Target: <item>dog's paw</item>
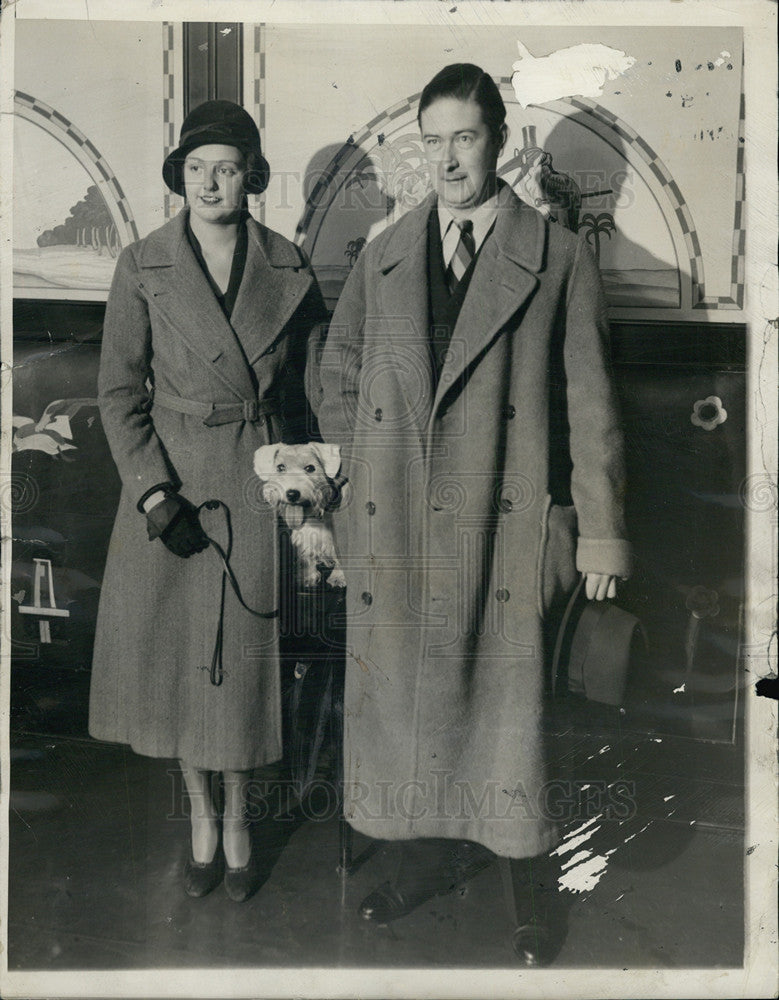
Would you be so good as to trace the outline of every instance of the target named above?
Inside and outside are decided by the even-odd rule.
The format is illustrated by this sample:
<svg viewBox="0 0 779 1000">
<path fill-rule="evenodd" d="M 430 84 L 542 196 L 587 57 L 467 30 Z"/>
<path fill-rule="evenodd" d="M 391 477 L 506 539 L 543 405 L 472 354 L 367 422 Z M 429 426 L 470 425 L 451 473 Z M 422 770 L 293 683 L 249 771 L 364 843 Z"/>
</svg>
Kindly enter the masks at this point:
<svg viewBox="0 0 779 1000">
<path fill-rule="evenodd" d="M 321 576 L 320 572 L 316 564 L 311 565 L 307 565 L 302 570 L 300 576 L 300 584 L 305 588 L 315 588 L 320 584 Z"/>
<path fill-rule="evenodd" d="M 346 579 L 341 567 L 334 567 L 327 578 L 326 582 L 328 586 L 335 588 L 346 588 Z"/>
</svg>

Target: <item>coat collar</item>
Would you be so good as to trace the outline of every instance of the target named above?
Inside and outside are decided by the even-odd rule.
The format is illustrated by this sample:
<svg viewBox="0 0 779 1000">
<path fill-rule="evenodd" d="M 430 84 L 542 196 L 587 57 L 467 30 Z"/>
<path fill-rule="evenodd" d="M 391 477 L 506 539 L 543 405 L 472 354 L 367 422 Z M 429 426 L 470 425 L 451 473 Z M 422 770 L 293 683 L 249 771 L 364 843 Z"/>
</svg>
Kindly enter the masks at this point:
<svg viewBox="0 0 779 1000">
<path fill-rule="evenodd" d="M 188 242 L 186 235 L 186 220 L 190 209 L 186 207 L 171 220 L 150 234 L 141 243 L 139 267 L 152 267 L 171 266 L 175 264 L 179 253 L 182 240 Z M 283 237 L 249 217 L 246 221 L 250 243 L 254 242 L 261 250 L 270 266 L 300 268 L 302 264 L 301 256 L 296 247 Z"/>
<path fill-rule="evenodd" d="M 147 286 L 151 299 L 171 327 L 183 337 L 195 354 L 210 366 L 231 391 L 241 399 L 252 398 L 255 392 L 250 365 L 256 362 L 278 336 L 311 284 L 312 279 L 297 248 L 283 237 L 247 218 L 248 244 L 244 272 L 230 321 L 225 317 L 195 256 L 186 234 L 186 208 L 171 221 L 149 235 L 141 244 L 138 260 L 142 282 Z"/>
<path fill-rule="evenodd" d="M 546 224 L 540 213 L 526 205 L 507 184 L 499 180 L 498 201 L 498 212 L 494 236 L 500 254 L 532 273 L 537 273 L 543 270 L 546 246 Z M 409 256 L 420 240 L 425 239 L 428 217 L 437 200 L 436 192 L 430 192 L 420 206 L 404 216 L 392 230 L 378 262 L 379 270 L 386 273 Z"/>
<path fill-rule="evenodd" d="M 488 239 L 483 246 L 452 335 L 448 357 L 442 369 L 433 405 L 433 414 L 449 390 L 457 385 L 461 376 L 466 369 L 522 308 L 535 290 L 545 263 L 547 224 L 541 214 L 521 201 L 509 186 L 500 185 L 498 214 L 493 239 Z"/>
<path fill-rule="evenodd" d="M 410 349 L 419 360 L 415 365 L 408 365 L 408 356 L 397 368 L 397 375 L 409 405 L 409 412 L 425 414 L 422 425 L 429 422 L 447 391 L 456 391 L 460 375 L 524 304 L 538 284 L 538 275 L 544 270 L 547 241 L 547 225 L 541 214 L 521 201 L 508 185 L 499 182 L 497 218 L 493 235 L 484 244 L 452 337 L 449 353 L 434 396 L 432 390 L 432 371 L 428 359 L 427 221 L 436 201 L 435 193 L 429 194 L 419 207 L 408 213 L 391 229 L 377 260 L 380 277 L 382 311 L 385 315 L 410 318 Z M 396 336 L 389 339 L 397 354 L 399 349 Z M 428 385 L 420 399 L 420 379 Z M 413 373 L 407 386 L 404 373 L 407 369 Z"/>
</svg>

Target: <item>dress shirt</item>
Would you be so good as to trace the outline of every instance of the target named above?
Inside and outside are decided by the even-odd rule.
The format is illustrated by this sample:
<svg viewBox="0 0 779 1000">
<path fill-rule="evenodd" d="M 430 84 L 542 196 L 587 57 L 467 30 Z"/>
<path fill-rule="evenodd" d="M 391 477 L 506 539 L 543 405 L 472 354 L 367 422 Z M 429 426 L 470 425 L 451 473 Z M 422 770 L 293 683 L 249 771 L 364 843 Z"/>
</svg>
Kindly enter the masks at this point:
<svg viewBox="0 0 779 1000">
<path fill-rule="evenodd" d="M 473 225 L 473 234 L 475 253 L 477 253 L 490 231 L 497 216 L 498 206 L 496 193 L 476 208 L 468 217 Z M 437 208 L 441 234 L 444 268 L 448 267 L 454 254 L 460 238 L 460 229 L 450 211 L 439 198 Z"/>
</svg>

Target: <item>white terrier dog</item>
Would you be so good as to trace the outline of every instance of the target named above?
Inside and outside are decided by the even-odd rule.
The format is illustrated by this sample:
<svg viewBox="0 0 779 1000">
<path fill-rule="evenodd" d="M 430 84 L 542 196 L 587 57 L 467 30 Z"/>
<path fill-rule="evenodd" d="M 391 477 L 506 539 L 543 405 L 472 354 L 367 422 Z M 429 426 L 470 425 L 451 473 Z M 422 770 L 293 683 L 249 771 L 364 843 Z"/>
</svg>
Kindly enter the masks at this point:
<svg viewBox="0 0 779 1000">
<path fill-rule="evenodd" d="M 263 498 L 280 512 L 290 530 L 291 541 L 296 551 L 300 585 L 314 588 L 323 578 L 329 587 L 341 588 L 346 586 L 346 580 L 337 558 L 328 508 L 337 494 L 333 481 L 340 468 L 340 447 L 335 444 L 312 443 L 297 445 L 276 444 L 261 446 L 254 454 L 254 471 L 263 482 Z"/>
</svg>

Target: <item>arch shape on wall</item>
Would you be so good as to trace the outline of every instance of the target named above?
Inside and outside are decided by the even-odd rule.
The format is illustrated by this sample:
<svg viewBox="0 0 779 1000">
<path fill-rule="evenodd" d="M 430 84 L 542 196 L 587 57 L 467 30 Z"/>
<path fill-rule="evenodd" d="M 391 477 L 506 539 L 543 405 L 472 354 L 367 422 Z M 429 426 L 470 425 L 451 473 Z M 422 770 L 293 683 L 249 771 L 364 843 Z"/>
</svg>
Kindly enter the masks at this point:
<svg viewBox="0 0 779 1000">
<path fill-rule="evenodd" d="M 717 308 L 741 309 L 744 301 L 744 150 L 743 146 L 744 124 L 744 97 L 742 92 L 739 121 L 739 143 L 737 151 L 734 229 L 730 296 L 707 297 L 705 291 L 704 263 L 699 237 L 688 205 L 667 167 L 645 140 L 621 119 L 590 99 L 580 97 L 551 102 L 546 106 L 553 110 L 569 106 L 588 115 L 588 127 L 625 158 L 647 184 L 664 216 L 680 262 L 689 261 L 689 270 L 680 269 L 690 279 L 682 285 L 682 307 L 697 309 Z M 670 205 L 676 225 L 672 225 L 663 203 Z"/>
<path fill-rule="evenodd" d="M 577 115 L 576 123 L 588 127 L 628 162 L 645 184 L 656 202 L 667 227 L 678 260 L 682 309 L 740 309 L 743 305 L 744 284 L 743 237 L 743 144 L 739 145 L 737 165 L 736 214 L 734 226 L 731 295 L 706 298 L 703 257 L 697 230 L 688 204 L 665 164 L 648 143 L 622 119 L 595 102 L 584 98 L 566 98 L 543 106 L 567 118 Z M 365 156 L 363 144 L 381 142 L 383 129 L 394 127 L 403 116 L 415 114 L 421 94 L 417 93 L 397 103 L 379 114 L 357 133 L 351 135 L 320 175 L 306 201 L 305 209 L 295 235 L 296 243 L 304 244 L 311 255 L 327 212 L 353 170 Z M 505 103 L 517 104 L 510 78 L 502 77 L 498 81 Z M 743 98 L 741 116 L 743 130 Z"/>
<path fill-rule="evenodd" d="M 20 91 L 14 91 L 14 112 L 20 117 L 38 126 L 63 145 L 80 163 L 94 182 L 103 198 L 114 223 L 123 247 L 139 239 L 139 235 L 132 211 L 116 175 L 100 152 L 83 132 L 58 111 L 39 99 Z"/>
</svg>

